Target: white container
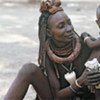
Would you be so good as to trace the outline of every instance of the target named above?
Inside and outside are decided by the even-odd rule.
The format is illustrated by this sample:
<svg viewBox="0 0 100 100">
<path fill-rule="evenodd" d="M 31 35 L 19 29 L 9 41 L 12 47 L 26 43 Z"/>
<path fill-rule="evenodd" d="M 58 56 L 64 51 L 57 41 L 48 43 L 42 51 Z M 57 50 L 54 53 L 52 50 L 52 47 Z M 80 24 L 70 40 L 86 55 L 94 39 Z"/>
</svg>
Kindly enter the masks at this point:
<svg viewBox="0 0 100 100">
<path fill-rule="evenodd" d="M 76 79 L 76 74 L 73 70 L 71 73 L 68 73 L 64 75 L 65 79 L 70 83 L 70 85 L 74 83 Z"/>
</svg>

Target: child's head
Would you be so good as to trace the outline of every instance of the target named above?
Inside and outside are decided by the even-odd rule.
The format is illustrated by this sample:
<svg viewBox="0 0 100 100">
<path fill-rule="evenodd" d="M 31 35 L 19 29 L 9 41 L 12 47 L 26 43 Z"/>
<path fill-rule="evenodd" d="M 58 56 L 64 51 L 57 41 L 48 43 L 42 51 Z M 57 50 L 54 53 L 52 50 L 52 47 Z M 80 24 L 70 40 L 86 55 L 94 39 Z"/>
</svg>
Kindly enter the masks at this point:
<svg viewBox="0 0 100 100">
<path fill-rule="evenodd" d="M 97 20 L 96 21 L 100 29 L 100 5 L 99 5 L 96 11 Z"/>
</svg>

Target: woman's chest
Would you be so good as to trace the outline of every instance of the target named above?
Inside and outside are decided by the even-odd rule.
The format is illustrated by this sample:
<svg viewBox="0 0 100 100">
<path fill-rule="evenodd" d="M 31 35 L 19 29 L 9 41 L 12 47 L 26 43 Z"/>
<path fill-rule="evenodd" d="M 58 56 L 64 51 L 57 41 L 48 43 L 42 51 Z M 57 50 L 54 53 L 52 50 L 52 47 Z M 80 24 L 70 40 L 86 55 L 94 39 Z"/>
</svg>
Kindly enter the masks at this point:
<svg viewBox="0 0 100 100">
<path fill-rule="evenodd" d="M 79 70 L 81 69 L 81 70 L 84 68 L 79 68 L 76 66 L 75 68 L 74 63 L 69 63 L 71 64 L 64 64 L 58 65 L 57 69 L 58 67 L 59 79 L 59 80 L 61 88 L 63 88 L 70 85 L 70 79 L 72 81 L 76 79 L 80 74 L 81 76 L 81 72 L 83 72 Z M 80 65 L 80 67 L 81 67 L 81 66 Z M 74 73 L 74 74 L 73 75 L 73 73 Z M 67 79 L 68 79 L 68 80 L 67 81 Z"/>
</svg>

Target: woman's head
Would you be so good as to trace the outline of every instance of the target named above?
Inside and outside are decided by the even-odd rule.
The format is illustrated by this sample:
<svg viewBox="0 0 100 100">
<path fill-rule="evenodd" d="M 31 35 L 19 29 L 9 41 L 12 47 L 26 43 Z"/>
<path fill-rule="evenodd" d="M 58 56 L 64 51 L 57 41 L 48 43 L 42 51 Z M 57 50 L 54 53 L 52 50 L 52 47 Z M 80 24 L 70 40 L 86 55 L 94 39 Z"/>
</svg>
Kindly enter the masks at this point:
<svg viewBox="0 0 100 100">
<path fill-rule="evenodd" d="M 55 40 L 61 43 L 63 43 L 70 42 L 73 37 L 73 27 L 71 23 L 70 18 L 63 12 L 65 11 L 58 11 L 60 12 L 56 12 L 55 14 L 49 16 L 48 21 L 48 30 L 47 28 L 49 35 L 50 36 Z"/>
<path fill-rule="evenodd" d="M 62 8 L 60 6 L 61 2 L 56 2 L 56 3 L 54 2 L 55 0 L 54 0 L 53 1 L 54 5 L 50 3 L 50 1 L 48 0 L 47 1 L 43 1 L 42 6 L 41 4 L 41 9 L 40 9 L 42 13 L 39 20 L 39 37 L 40 43 L 39 58 L 39 63 L 43 63 L 44 59 L 45 51 L 45 43 L 48 38 L 52 38 L 54 41 L 59 42 L 60 46 L 61 45 L 68 42 L 72 40 L 73 36 L 73 27 L 69 18 L 64 12 Z M 58 1 L 60 0 L 56 0 L 57 1 Z"/>
</svg>

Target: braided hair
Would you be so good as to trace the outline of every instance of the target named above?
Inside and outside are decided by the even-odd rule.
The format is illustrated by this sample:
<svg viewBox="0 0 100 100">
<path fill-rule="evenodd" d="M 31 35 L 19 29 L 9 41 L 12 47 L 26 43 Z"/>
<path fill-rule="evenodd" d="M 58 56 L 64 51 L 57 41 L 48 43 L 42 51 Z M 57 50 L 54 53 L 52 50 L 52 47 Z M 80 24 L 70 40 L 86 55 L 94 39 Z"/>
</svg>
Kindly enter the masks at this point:
<svg viewBox="0 0 100 100">
<path fill-rule="evenodd" d="M 48 37 L 47 36 L 47 29 L 48 23 L 48 19 L 51 14 L 50 12 L 46 11 L 47 12 L 43 12 L 40 17 L 39 20 L 39 32 L 38 35 L 40 44 L 39 42 L 40 46 L 39 47 L 39 53 L 38 62 L 42 70 L 43 68 L 44 70 L 45 64 L 45 56 L 46 52 L 45 47 L 45 43 Z"/>
</svg>

